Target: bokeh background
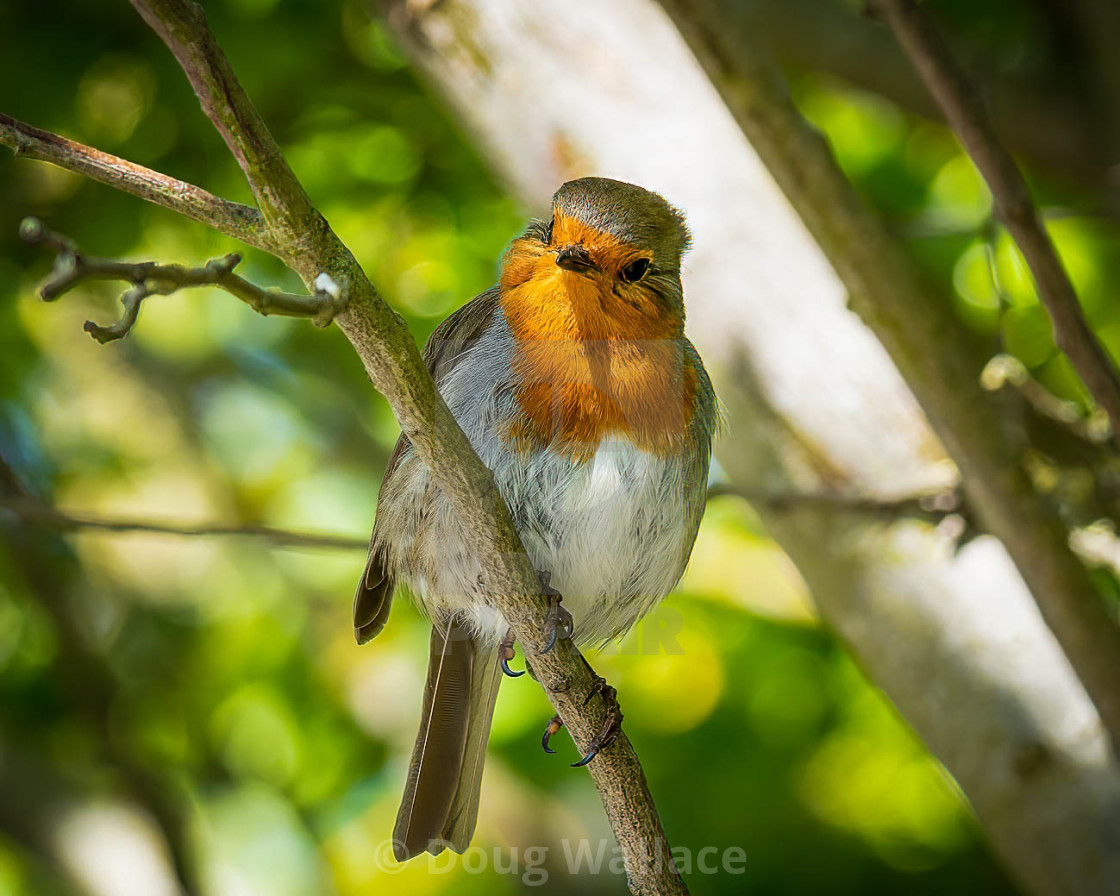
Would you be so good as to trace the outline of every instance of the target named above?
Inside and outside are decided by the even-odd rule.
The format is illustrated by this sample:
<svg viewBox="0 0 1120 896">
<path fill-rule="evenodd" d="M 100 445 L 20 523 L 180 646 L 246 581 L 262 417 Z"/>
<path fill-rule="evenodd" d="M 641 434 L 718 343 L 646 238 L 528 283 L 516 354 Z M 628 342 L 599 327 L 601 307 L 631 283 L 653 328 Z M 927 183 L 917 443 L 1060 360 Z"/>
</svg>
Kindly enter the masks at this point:
<svg viewBox="0 0 1120 896">
<path fill-rule="evenodd" d="M 248 537 L 194 538 L 70 531 L 27 523 L 0 507 L 0 894 L 199 892 L 216 896 L 517 891 L 526 883 L 494 869 L 493 851 L 550 845 L 547 887 L 558 892 L 623 892 L 619 875 L 569 876 L 560 841 L 611 838 L 593 790 L 564 735 L 553 758 L 538 748 L 550 707 L 529 679 L 504 685 L 494 726 L 476 842 L 489 864 L 431 875 L 421 862 L 401 869 L 388 859 L 388 841 L 416 725 L 427 653 L 427 624 L 401 599 L 383 636 L 360 650 L 351 635 L 348 607 L 364 558 L 362 550 L 294 551 Z M 34 213 L 94 254 L 195 263 L 240 248 L 202 228 L 74 175 L 2 152 L 0 171 L 0 482 L 66 509 L 105 516 L 259 524 L 364 538 L 370 528 L 380 475 L 399 430 L 340 332 L 282 318 L 263 319 L 226 295 L 202 290 L 149 300 L 130 338 L 103 348 L 82 332 L 82 321 L 114 318 L 116 287 L 87 285 L 52 306 L 35 298 L 51 259 L 15 239 L 20 218 Z M 711 502 L 688 573 L 660 612 L 622 645 L 591 660 L 621 691 L 628 732 L 639 751 L 673 845 L 743 848 L 745 874 L 692 878 L 702 893 L 1010 893 L 954 783 L 819 622 L 798 575 L 737 497 Z M 509 199 L 364 5 L 336 0 L 214 0 L 205 5 L 215 32 L 309 193 L 422 342 L 443 316 L 494 281 L 498 255 L 529 213 Z M 885 97 L 795 60 L 786 62 L 797 102 L 829 139 L 845 171 L 936 276 L 953 281 L 956 310 L 975 331 L 1017 357 L 1075 411 L 1083 402 L 1015 250 L 992 225 L 988 193 L 949 133 Z M 126 2 L 0 3 L 0 110 L 246 202 L 250 198 L 226 149 L 203 117 L 181 71 Z M 1072 172 L 1044 166 L 1029 173 L 1093 325 L 1115 353 L 1120 347 L 1120 308 L 1106 288 L 1120 272 L 1116 223 L 1105 197 Z M 937 4 L 996 70 L 1020 73 L 1059 61 L 1062 45 L 1036 3 Z M 272 259 L 249 249 L 241 273 L 298 292 L 301 284 Z M 667 629 L 683 650 L 654 650 Z"/>
</svg>

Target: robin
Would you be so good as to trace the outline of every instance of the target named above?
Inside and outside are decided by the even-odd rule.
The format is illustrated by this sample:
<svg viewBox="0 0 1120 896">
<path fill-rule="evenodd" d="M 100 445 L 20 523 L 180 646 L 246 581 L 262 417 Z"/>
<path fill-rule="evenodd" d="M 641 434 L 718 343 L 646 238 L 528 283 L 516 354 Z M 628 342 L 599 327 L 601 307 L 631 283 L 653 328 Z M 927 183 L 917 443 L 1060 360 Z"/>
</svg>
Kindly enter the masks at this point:
<svg viewBox="0 0 1120 896">
<path fill-rule="evenodd" d="M 710 380 L 694 347 L 685 336 L 681 260 L 691 240 L 682 215 L 658 194 L 616 180 L 592 177 L 567 182 L 553 196 L 551 220 L 533 220 L 503 255 L 499 282 L 451 315 L 434 331 L 423 352 L 426 364 L 449 408 L 495 479 L 550 603 L 543 630 L 548 650 L 559 636 L 596 645 L 621 636 L 670 591 L 684 572 L 704 508 L 716 403 Z M 514 653 L 512 631 L 489 601 L 471 537 L 403 433 L 383 475 L 368 562 L 354 599 L 354 634 L 361 645 L 384 628 L 396 583 L 404 582 L 433 626 L 421 724 L 393 837 L 396 859 L 467 848 L 476 825 L 482 768 L 499 684 Z M 586 764 L 616 737 L 621 719 L 613 689 L 603 685 L 608 720 L 578 765 Z M 543 739 L 544 749 L 560 724 L 554 717 Z"/>
</svg>

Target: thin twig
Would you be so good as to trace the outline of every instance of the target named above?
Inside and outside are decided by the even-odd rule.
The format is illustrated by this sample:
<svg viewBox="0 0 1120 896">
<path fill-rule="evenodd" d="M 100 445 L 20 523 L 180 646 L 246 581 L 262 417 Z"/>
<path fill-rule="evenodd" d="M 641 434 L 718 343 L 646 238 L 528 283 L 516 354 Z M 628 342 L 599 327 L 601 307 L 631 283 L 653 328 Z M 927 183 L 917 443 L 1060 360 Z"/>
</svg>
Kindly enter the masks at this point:
<svg viewBox="0 0 1120 896">
<path fill-rule="evenodd" d="M 52 248 L 58 254 L 50 277 L 40 290 L 43 301 L 54 301 L 83 281 L 92 280 L 122 280 L 133 284 L 120 298 L 125 311 L 121 319 L 112 325 L 103 326 L 87 320 L 84 327 L 97 341 L 104 343 L 122 338 L 128 334 L 136 322 L 142 302 L 151 295 L 167 295 L 183 288 L 210 286 L 219 287 L 245 302 L 260 314 L 310 318 L 316 326 L 325 327 L 346 307 L 346 297 L 328 276 L 322 274 L 312 295 L 301 295 L 261 288 L 232 272 L 241 260 L 240 254 L 232 253 L 195 268 L 152 262 L 126 262 L 83 255 L 72 241 L 48 229 L 37 218 L 25 218 L 19 232 L 26 243 Z"/>
<path fill-rule="evenodd" d="M 199 187 L 50 132 L 43 131 L 0 112 L 0 144 L 7 146 L 18 156 L 45 161 L 161 206 L 207 225 L 248 245 L 268 251 L 268 238 L 262 215 L 257 209 L 218 197 Z"/>
<path fill-rule="evenodd" d="M 241 536 L 261 539 L 276 547 L 349 550 L 368 551 L 368 539 L 296 531 L 257 525 L 197 524 L 132 518 L 113 518 L 60 510 L 43 501 L 28 497 L 0 498 L 0 518 L 10 515 L 23 522 L 46 526 L 63 531 L 97 530 L 121 533 L 145 533 L 188 537 Z"/>
<path fill-rule="evenodd" d="M 797 508 L 801 507 L 830 508 L 880 518 L 886 520 L 913 519 L 937 524 L 950 515 L 965 515 L 966 511 L 960 494 L 954 491 L 912 496 L 891 500 L 837 492 L 820 491 L 816 492 L 773 491 L 744 488 L 728 483 L 717 483 L 708 488 L 708 500 L 724 496 L 737 496 L 751 503 L 760 503 L 775 509 Z"/>
<path fill-rule="evenodd" d="M 1070 279 L 1041 220 L 1019 168 L 997 138 L 979 96 L 924 11 L 911 0 L 870 0 L 871 9 L 886 20 L 991 190 L 995 211 L 1021 250 L 1034 279 L 1038 294 L 1051 318 L 1056 344 L 1067 356 L 1093 398 L 1105 410 L 1112 425 L 1113 438 L 1120 443 L 1120 373 L 1087 322 Z"/>
</svg>

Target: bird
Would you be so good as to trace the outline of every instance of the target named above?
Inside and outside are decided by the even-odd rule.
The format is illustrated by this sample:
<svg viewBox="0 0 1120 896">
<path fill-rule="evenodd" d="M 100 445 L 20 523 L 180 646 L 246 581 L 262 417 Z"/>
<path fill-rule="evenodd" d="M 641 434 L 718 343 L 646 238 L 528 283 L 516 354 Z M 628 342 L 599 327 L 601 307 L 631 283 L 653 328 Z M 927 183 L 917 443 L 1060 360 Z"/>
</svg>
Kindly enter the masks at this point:
<svg viewBox="0 0 1120 896">
<path fill-rule="evenodd" d="M 550 217 L 531 220 L 502 256 L 497 283 L 454 312 L 432 332 L 422 356 L 444 401 L 493 477 L 550 604 L 542 625 L 546 651 L 561 636 L 585 645 L 605 644 L 621 636 L 675 587 L 689 559 L 705 505 L 712 439 L 719 422 L 718 402 L 699 354 L 686 336 L 681 264 L 692 240 L 682 213 L 659 195 L 633 184 L 602 177 L 584 177 L 564 183 L 553 196 Z M 514 637 L 504 617 L 489 603 L 473 540 L 405 434 L 401 435 L 387 465 L 378 498 L 368 560 L 354 598 L 352 623 L 360 645 L 383 631 L 397 584 L 403 583 L 433 626 L 420 725 L 393 834 L 393 850 L 398 861 L 448 848 L 461 854 L 469 845 L 476 826 L 483 764 L 499 685 L 514 655 Z M 580 766 L 616 739 L 622 717 L 614 691 L 599 678 L 608 718 Z M 554 716 L 542 741 L 545 749 L 562 722 Z"/>
</svg>

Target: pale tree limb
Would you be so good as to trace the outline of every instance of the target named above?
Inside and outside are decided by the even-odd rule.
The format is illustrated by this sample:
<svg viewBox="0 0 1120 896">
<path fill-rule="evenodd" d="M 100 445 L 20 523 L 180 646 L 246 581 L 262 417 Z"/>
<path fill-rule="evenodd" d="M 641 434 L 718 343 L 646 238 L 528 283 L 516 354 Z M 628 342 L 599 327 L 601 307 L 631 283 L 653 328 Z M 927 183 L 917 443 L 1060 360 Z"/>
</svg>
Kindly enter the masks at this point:
<svg viewBox="0 0 1120 896">
<path fill-rule="evenodd" d="M 1120 373 L 1088 324 L 1071 281 L 1040 218 L 1023 175 L 997 137 L 978 95 L 925 13 L 911 0 L 869 0 L 870 9 L 887 22 L 990 189 L 996 214 L 1016 242 L 1032 274 L 1040 300 L 1049 313 L 1057 346 L 1066 354 L 1091 395 L 1106 412 L 1111 423 L 1114 441 L 1120 442 Z"/>
<path fill-rule="evenodd" d="M 694 56 L 657 4 L 646 0 L 442 0 L 437 4 L 375 0 L 413 61 L 441 93 L 502 180 L 532 209 L 543 209 L 557 182 L 589 174 L 616 177 L 657 190 L 686 212 L 696 242 L 684 265 L 689 328 L 728 410 L 730 435 L 716 446 L 716 456 L 736 487 L 757 494 L 842 490 L 881 499 L 947 487 L 953 473 L 919 406 L 880 342 L 846 305 L 846 289 L 741 132 Z M 796 563 L 825 619 L 961 786 L 997 854 L 1026 892 L 1057 896 L 1113 893 L 1120 874 L 1120 770 L 1101 720 L 1000 541 L 981 536 L 957 552 L 943 528 L 858 514 L 816 502 L 773 507 L 761 501 L 755 508 L 770 533 Z M 900 278 L 894 244 L 875 268 L 885 238 L 858 226 L 844 245 L 842 222 L 827 244 L 831 251 L 859 252 L 865 236 L 873 238 L 861 260 L 867 275 L 911 298 L 910 278 Z M 929 377 L 966 370 L 969 399 L 985 360 L 960 339 L 949 321 L 944 342 L 917 356 Z M 800 139 L 791 139 L 790 179 L 804 171 L 807 193 L 817 184 L 819 155 L 803 156 Z M 989 395 L 971 421 L 984 433 L 1002 423 Z M 826 190 L 820 200 L 822 213 L 852 193 Z M 1042 543 L 1062 545 L 1065 533 L 1055 526 Z M 1037 529 L 1038 508 L 1027 513 L 1027 525 Z M 968 507 L 989 495 L 967 493 Z"/>
<path fill-rule="evenodd" d="M 312 295 L 293 294 L 257 286 L 232 272 L 242 259 L 238 253 L 231 253 L 195 268 L 152 262 L 127 262 L 83 255 L 72 241 L 47 229 L 39 219 L 27 218 L 21 223 L 20 233 L 26 244 L 46 246 L 58 253 L 51 274 L 39 291 L 43 301 L 54 301 L 81 283 L 90 280 L 123 280 L 133 284 L 120 298 L 125 311 L 121 319 L 112 325 L 103 326 L 87 320 L 83 328 L 102 344 L 125 337 L 136 323 L 142 302 L 152 295 L 167 295 L 184 288 L 212 286 L 220 288 L 243 301 L 264 317 L 271 314 L 311 319 L 316 326 L 327 327 L 346 306 L 346 297 L 325 273 L 316 278 Z"/>
<path fill-rule="evenodd" d="M 17 156 L 48 162 L 178 213 L 256 248 L 268 250 L 264 221 L 257 209 L 217 197 L 201 188 L 50 132 L 41 130 L 0 112 L 0 144 L 9 147 Z"/>
<path fill-rule="evenodd" d="M 1068 546 L 1068 532 L 1055 510 L 1035 491 L 1023 467 L 1024 446 L 1003 423 L 1004 411 L 981 387 L 979 380 L 984 361 L 948 302 L 934 292 L 847 181 L 822 138 L 801 117 L 775 71 L 763 61 L 758 51 L 732 36 L 708 1 L 661 0 L 711 79 L 734 118 L 829 259 L 849 292 L 851 305 L 884 345 L 925 411 L 932 426 L 961 471 L 963 486 L 982 528 L 1003 541 L 1048 623 L 1096 706 L 1115 746 L 1120 745 L 1120 630 L 1085 569 Z"/>
<path fill-rule="evenodd" d="M 589 697 L 599 692 L 591 669 L 571 642 L 562 640 L 546 654 L 540 625 L 547 608 L 539 582 L 490 473 L 481 462 L 435 388 L 404 321 L 386 305 L 349 251 L 314 207 L 237 80 L 208 27 L 201 7 L 186 0 L 131 0 L 177 58 L 207 114 L 239 162 L 267 225 L 263 246 L 311 284 L 326 271 L 349 303 L 335 321 L 358 353 L 375 387 L 387 398 L 405 434 L 468 529 L 473 532 L 488 598 L 510 623 L 542 687 L 579 747 L 583 750 L 605 721 L 605 706 Z M 642 768 L 625 732 L 587 766 L 620 846 L 630 887 L 635 893 L 671 894 L 688 892 L 676 868 Z M 141 177 L 126 164 L 115 169 L 115 184 L 139 196 Z"/>
</svg>

